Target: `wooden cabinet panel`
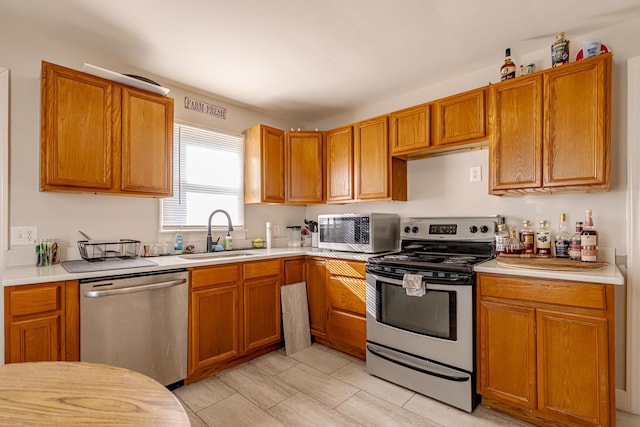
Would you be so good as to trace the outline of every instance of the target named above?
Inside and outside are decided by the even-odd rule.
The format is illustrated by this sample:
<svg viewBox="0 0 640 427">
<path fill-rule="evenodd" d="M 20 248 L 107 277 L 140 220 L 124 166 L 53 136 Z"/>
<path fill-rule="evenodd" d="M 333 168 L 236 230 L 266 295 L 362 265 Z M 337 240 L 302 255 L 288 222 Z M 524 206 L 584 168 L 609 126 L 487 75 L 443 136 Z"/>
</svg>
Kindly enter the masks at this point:
<svg viewBox="0 0 640 427">
<path fill-rule="evenodd" d="M 535 323 L 535 310 L 531 308 L 521 307 L 482 301 L 480 305 L 480 324 L 479 355 L 480 361 L 479 382 L 478 392 L 484 396 L 497 398 L 535 409 L 537 402 Z"/>
<path fill-rule="evenodd" d="M 325 132 L 326 148 L 326 164 L 327 196 L 326 198 L 328 203 L 353 201 L 355 196 L 354 187 L 354 151 L 353 130 L 353 126 L 349 126 Z"/>
<path fill-rule="evenodd" d="M 330 307 L 339 309 L 362 315 L 366 315 L 366 280 L 348 277 L 343 277 L 330 275 L 327 285 L 328 302 Z"/>
<path fill-rule="evenodd" d="M 361 316 L 339 310 L 329 309 L 327 327 L 331 341 L 338 345 L 338 348 L 360 357 L 364 359 L 364 355 L 366 344 L 366 319 Z"/>
<path fill-rule="evenodd" d="M 431 146 L 431 121 L 430 117 L 431 109 L 431 104 L 424 104 L 402 110 L 389 114 L 389 126 L 390 130 L 389 143 L 392 156 L 401 156 L 425 150 Z"/>
<path fill-rule="evenodd" d="M 286 132 L 285 158 L 286 184 L 286 204 L 317 204 L 324 203 L 325 196 L 324 187 L 324 149 L 323 136 L 321 132 Z"/>
<path fill-rule="evenodd" d="M 314 335 L 321 335 L 326 334 L 327 308 L 326 297 L 326 270 L 325 261 L 320 259 L 307 259 L 305 265 L 306 272 L 307 292 L 311 330 Z"/>
<path fill-rule="evenodd" d="M 489 147 L 490 181 L 489 192 L 497 195 L 522 192 L 572 190 L 607 191 L 610 186 L 610 164 L 611 54 L 609 53 L 490 86 L 491 109 L 490 118 L 492 133 Z"/>
<path fill-rule="evenodd" d="M 5 363 L 45 361 L 79 361 L 79 289 L 77 281 L 67 281 L 28 285 L 4 287 L 5 309 Z"/>
<path fill-rule="evenodd" d="M 485 88 L 481 88 L 434 101 L 433 106 L 433 131 L 434 145 L 438 147 L 470 143 L 476 141 L 486 139 L 487 135 L 486 131 Z"/>
<path fill-rule="evenodd" d="M 55 361 L 62 360 L 61 347 L 61 314 L 54 313 L 49 315 L 22 320 L 14 321 L 9 325 L 10 333 L 9 332 L 10 339 L 8 353 L 7 363 L 18 362 L 26 362 Z"/>
<path fill-rule="evenodd" d="M 305 281 L 305 258 L 299 258 L 297 259 L 289 259 L 284 261 L 284 277 L 283 284 L 286 285 L 297 283 Z"/>
<path fill-rule="evenodd" d="M 273 343 L 277 342 L 281 339 L 280 282 L 279 277 L 244 282 L 244 351 L 246 352 Z"/>
<path fill-rule="evenodd" d="M 372 199 L 377 200 L 390 198 L 390 184 L 391 180 L 390 169 L 390 157 L 388 147 L 388 132 L 387 117 L 385 116 L 357 123 L 355 127 L 355 151 L 355 177 L 356 199 L 365 200 Z"/>
<path fill-rule="evenodd" d="M 285 203 L 285 162 L 284 131 L 264 125 L 256 125 L 246 131 L 245 138 L 245 203 Z"/>
<path fill-rule="evenodd" d="M 280 276 L 281 273 L 282 263 L 281 259 L 271 259 L 267 260 L 248 262 L 243 264 L 243 277 L 245 280 L 264 277 L 273 276 Z"/>
<path fill-rule="evenodd" d="M 234 358 L 242 353 L 241 326 L 242 317 L 241 290 L 240 282 L 224 285 L 220 285 L 205 289 L 195 291 L 191 293 L 190 345 L 189 370 L 190 374 L 198 370 L 217 363 Z"/>
<path fill-rule="evenodd" d="M 173 99 L 165 97 L 159 97 L 150 93 L 133 89 L 123 88 L 122 93 L 122 190 L 127 192 L 144 193 L 157 196 L 172 197 L 173 191 Z"/>
<path fill-rule="evenodd" d="M 209 287 L 213 285 L 229 283 L 234 283 L 240 281 L 242 276 L 242 264 L 235 263 L 218 266 L 198 268 L 191 271 L 191 284 L 193 289 L 204 287 Z"/>
<path fill-rule="evenodd" d="M 568 422 L 590 425 L 607 425 L 601 422 L 609 420 L 609 376 L 614 372 L 609 372 L 607 326 L 606 319 L 538 309 L 537 316 L 538 360 L 537 367 L 540 386 L 538 399 L 541 411 Z"/>
<path fill-rule="evenodd" d="M 489 156 L 490 170 L 490 192 L 495 195 L 498 190 L 533 188 L 539 188 L 542 183 L 542 141 L 543 109 L 542 76 L 537 75 L 528 77 L 521 77 L 505 84 L 491 85 L 490 96 L 492 130 L 490 140 Z"/>
<path fill-rule="evenodd" d="M 544 74 L 545 99 L 544 156 L 544 187 L 588 186 L 599 189 L 609 189 L 610 162 L 610 90 L 611 56 L 586 62 L 577 62 L 570 68 L 557 67 Z"/>
<path fill-rule="evenodd" d="M 119 132 L 118 121 L 113 121 L 113 85 L 108 81 L 43 61 L 41 88 L 42 97 L 41 138 L 41 190 L 91 190 L 100 191 L 109 190 L 114 186 L 113 167 L 114 137 Z"/>
</svg>

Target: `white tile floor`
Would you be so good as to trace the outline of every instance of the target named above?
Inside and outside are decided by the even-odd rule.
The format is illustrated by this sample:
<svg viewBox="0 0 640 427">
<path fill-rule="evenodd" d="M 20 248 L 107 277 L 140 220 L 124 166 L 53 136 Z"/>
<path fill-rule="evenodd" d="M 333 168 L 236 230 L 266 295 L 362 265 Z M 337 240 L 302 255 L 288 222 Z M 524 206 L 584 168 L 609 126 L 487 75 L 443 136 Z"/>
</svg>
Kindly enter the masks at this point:
<svg viewBox="0 0 640 427">
<path fill-rule="evenodd" d="M 363 361 L 314 343 L 312 347 L 288 357 L 281 350 L 270 353 L 242 365 L 196 383 L 176 389 L 175 393 L 182 401 L 189 414 L 193 427 L 234 426 L 442 426 L 468 427 L 507 426 L 521 427 L 531 425 L 479 406 L 472 414 L 461 411 L 368 374 Z M 640 426 L 640 417 L 618 412 L 617 427 Z"/>
</svg>

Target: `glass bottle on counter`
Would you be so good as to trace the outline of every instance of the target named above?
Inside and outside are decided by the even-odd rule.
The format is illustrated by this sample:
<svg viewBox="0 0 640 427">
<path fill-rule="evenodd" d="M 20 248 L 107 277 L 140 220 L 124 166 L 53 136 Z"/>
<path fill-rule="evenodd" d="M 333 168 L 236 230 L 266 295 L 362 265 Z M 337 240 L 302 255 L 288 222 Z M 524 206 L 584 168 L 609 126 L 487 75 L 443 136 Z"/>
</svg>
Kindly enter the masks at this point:
<svg viewBox="0 0 640 427">
<path fill-rule="evenodd" d="M 508 47 L 505 52 L 505 60 L 503 64 L 500 69 L 500 75 L 501 81 L 516 78 L 516 68 L 515 63 L 511 60 L 511 51 Z"/>
<path fill-rule="evenodd" d="M 546 220 L 539 220 L 539 228 L 535 232 L 535 252 L 536 256 L 545 257 L 553 257 L 552 248 L 552 241 L 551 232 L 549 228 Z"/>
<path fill-rule="evenodd" d="M 598 249 L 597 247 L 598 241 L 598 233 L 593 224 L 592 214 L 592 210 L 585 210 L 585 217 L 584 226 L 581 235 L 581 261 L 586 262 L 597 262 Z"/>
<path fill-rule="evenodd" d="M 579 221 L 576 224 L 576 230 L 571 238 L 569 248 L 569 259 L 574 260 L 581 261 L 581 236 L 583 228 L 583 222 Z"/>
<path fill-rule="evenodd" d="M 566 219 L 566 214 L 561 212 L 560 216 L 559 231 L 556 237 L 555 242 L 555 256 L 559 258 L 569 258 L 569 248 L 570 242 L 572 237 L 567 228 Z"/>
<path fill-rule="evenodd" d="M 509 240 L 509 236 L 506 230 L 506 226 L 501 218 L 501 223 L 498 224 L 496 233 L 495 234 L 495 254 L 498 255 L 504 253 Z"/>
<path fill-rule="evenodd" d="M 505 249 L 505 254 L 521 254 L 523 246 L 522 243 L 518 237 L 517 233 L 516 226 L 511 226 L 510 229 L 509 237 L 507 245 Z"/>
<path fill-rule="evenodd" d="M 523 220 L 523 226 L 519 233 L 522 244 L 522 254 L 528 254 L 533 255 L 535 252 L 535 233 L 531 226 L 531 221 L 527 220 Z"/>
</svg>

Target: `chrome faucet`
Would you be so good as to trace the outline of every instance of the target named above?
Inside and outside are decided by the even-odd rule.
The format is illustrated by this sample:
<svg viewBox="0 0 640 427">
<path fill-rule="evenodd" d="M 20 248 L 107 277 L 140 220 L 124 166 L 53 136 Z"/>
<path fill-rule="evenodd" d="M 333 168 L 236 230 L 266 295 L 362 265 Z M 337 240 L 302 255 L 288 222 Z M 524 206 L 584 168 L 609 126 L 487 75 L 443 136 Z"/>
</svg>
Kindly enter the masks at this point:
<svg viewBox="0 0 640 427">
<path fill-rule="evenodd" d="M 213 245 L 211 227 L 211 221 L 213 216 L 217 213 L 223 213 L 227 217 L 228 221 L 228 233 L 234 230 L 233 229 L 231 218 L 229 214 L 225 210 L 217 209 L 212 212 L 209 217 L 208 222 L 208 226 L 206 240 L 206 252 L 213 252 Z"/>
</svg>

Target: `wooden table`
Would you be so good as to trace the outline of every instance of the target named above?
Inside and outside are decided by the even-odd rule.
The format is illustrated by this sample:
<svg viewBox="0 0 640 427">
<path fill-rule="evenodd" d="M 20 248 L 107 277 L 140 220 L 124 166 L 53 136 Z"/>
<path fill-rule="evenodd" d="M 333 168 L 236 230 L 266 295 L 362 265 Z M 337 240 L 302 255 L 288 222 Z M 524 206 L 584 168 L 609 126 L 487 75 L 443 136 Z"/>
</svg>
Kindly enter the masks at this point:
<svg viewBox="0 0 640 427">
<path fill-rule="evenodd" d="M 168 390 L 159 383 L 139 373 L 113 366 L 76 362 L 38 362 L 0 365 L 0 426 L 54 426 L 101 425 L 124 426 L 190 426 L 188 416 L 177 398 Z"/>
</svg>

